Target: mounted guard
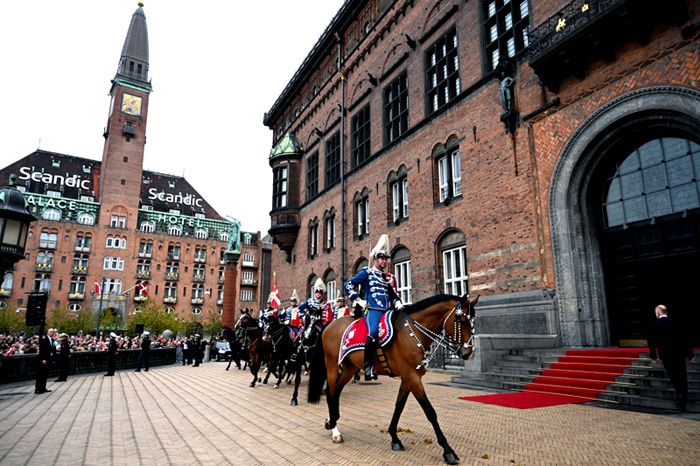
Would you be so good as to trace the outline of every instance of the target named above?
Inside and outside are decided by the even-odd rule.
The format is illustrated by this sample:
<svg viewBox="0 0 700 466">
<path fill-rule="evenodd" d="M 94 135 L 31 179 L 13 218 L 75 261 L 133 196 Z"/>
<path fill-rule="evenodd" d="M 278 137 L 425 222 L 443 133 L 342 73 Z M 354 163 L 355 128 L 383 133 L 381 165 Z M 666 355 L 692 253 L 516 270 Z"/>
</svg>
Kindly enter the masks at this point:
<svg viewBox="0 0 700 466">
<path fill-rule="evenodd" d="M 333 312 L 330 303 L 324 300 L 324 295 L 326 291 L 326 287 L 322 279 L 318 278 L 314 284 L 313 289 L 313 296 L 300 305 L 299 308 L 300 312 L 304 312 L 308 316 L 306 319 L 308 323 L 308 318 L 320 318 L 323 327 L 324 327 L 333 320 Z"/>
<path fill-rule="evenodd" d="M 364 310 L 368 334 L 364 347 L 365 362 L 364 363 L 365 381 L 376 379 L 377 375 L 374 369 L 380 320 L 384 313 L 392 309 L 398 310 L 403 309 L 403 304 L 395 291 L 396 281 L 392 274 L 385 272 L 389 255 L 389 237 L 383 233 L 376 245 L 369 254 L 373 262 L 372 267 L 364 267 L 355 275 L 345 282 L 344 286 L 349 299 L 354 306 Z M 359 294 L 356 287 L 360 287 Z"/>
<path fill-rule="evenodd" d="M 295 341 L 303 331 L 304 327 L 304 311 L 299 309 L 297 290 L 294 289 L 291 297 L 289 298 L 290 306 L 281 311 L 278 316 L 279 320 L 290 329 L 290 337 Z"/>
</svg>

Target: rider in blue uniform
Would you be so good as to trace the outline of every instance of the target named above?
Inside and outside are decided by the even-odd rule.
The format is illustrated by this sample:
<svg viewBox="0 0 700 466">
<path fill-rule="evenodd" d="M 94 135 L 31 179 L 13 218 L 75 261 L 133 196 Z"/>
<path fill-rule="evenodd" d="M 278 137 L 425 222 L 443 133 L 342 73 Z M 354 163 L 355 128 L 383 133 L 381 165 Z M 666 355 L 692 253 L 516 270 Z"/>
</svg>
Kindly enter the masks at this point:
<svg viewBox="0 0 700 466">
<path fill-rule="evenodd" d="M 395 290 L 395 280 L 393 276 L 385 271 L 389 254 L 389 240 L 387 235 L 383 234 L 370 254 L 373 263 L 372 267 L 364 267 L 355 275 L 345 282 L 344 286 L 348 295 L 349 301 L 365 310 L 365 318 L 369 333 L 365 345 L 364 356 L 365 354 L 364 368 L 366 381 L 377 378 L 374 367 L 377 343 L 379 321 L 384 313 L 391 309 L 400 310 L 404 306 Z M 357 286 L 359 286 L 362 297 L 358 294 Z"/>
<path fill-rule="evenodd" d="M 296 339 L 303 329 L 304 325 L 304 311 L 299 309 L 298 304 L 298 298 L 296 289 L 294 289 L 291 297 L 289 298 L 290 306 L 281 311 L 278 315 L 279 320 L 285 325 L 288 326 L 293 334 L 293 339 Z"/>
<path fill-rule="evenodd" d="M 309 298 L 299 306 L 299 311 L 304 312 L 307 317 L 307 321 L 312 317 L 320 319 L 322 328 L 324 327 L 333 320 L 333 312 L 330 304 L 323 299 L 326 291 L 326 287 L 322 279 L 318 278 L 314 284 L 313 289 L 313 297 Z"/>
</svg>

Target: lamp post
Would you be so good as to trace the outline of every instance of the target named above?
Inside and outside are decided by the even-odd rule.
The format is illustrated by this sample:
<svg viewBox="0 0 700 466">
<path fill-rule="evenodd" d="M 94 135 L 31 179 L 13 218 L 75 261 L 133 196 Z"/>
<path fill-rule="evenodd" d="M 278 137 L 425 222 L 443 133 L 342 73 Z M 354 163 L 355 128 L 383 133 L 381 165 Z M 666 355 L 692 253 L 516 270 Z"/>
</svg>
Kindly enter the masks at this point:
<svg viewBox="0 0 700 466">
<path fill-rule="evenodd" d="M 24 258 L 25 247 L 27 238 L 27 234 L 30 223 L 37 219 L 27 211 L 25 199 L 23 195 L 14 185 L 15 175 L 10 175 L 8 184 L 0 189 L 0 273 L 4 280 L 4 273 L 13 268 L 16 262 Z"/>
</svg>

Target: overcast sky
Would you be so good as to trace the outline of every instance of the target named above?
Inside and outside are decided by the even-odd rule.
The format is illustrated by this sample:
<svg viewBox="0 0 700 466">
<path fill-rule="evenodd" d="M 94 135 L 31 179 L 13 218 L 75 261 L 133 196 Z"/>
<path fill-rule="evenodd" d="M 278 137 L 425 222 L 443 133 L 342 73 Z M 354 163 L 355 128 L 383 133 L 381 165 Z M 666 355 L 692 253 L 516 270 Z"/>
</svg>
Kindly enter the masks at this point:
<svg viewBox="0 0 700 466">
<path fill-rule="evenodd" d="M 150 97 L 144 169 L 184 177 L 219 213 L 240 219 L 243 230 L 268 232 L 272 174 L 267 159 L 272 143 L 272 132 L 262 124 L 264 112 L 268 111 L 342 4 L 344 0 L 266 0 L 254 1 L 220 0 L 199 1 L 169 0 L 145 0 L 144 8 L 149 32 L 150 69 L 153 91 Z M 40 148 L 44 150 L 101 160 L 104 140 L 102 134 L 108 117 L 110 80 L 114 77 L 131 17 L 138 6 L 135 0 L 24 0 L 3 2 L 0 18 L 0 89 L 4 106 L 0 114 L 0 167 L 6 166 Z"/>
</svg>

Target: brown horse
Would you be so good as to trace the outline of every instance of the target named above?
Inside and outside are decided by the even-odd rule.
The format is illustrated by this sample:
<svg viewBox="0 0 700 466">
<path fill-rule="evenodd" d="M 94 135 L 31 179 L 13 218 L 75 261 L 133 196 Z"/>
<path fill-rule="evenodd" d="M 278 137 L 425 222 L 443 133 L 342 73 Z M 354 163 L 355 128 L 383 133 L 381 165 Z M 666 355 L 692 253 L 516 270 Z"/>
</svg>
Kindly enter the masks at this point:
<svg viewBox="0 0 700 466">
<path fill-rule="evenodd" d="M 255 387 L 256 383 L 260 380 L 258 373 L 262 363 L 268 360 L 272 352 L 272 343 L 263 338 L 263 330 L 259 327 L 258 320 L 247 314 L 242 314 L 235 326 L 235 330 L 243 332 L 243 347 L 248 348 L 250 360 L 248 365 L 253 378 L 249 387 Z"/>
<path fill-rule="evenodd" d="M 401 451 L 405 449 L 397 434 L 398 423 L 409 394 L 413 394 L 433 427 L 439 444 L 443 449 L 443 459 L 449 464 L 457 464 L 460 460 L 448 443 L 438 423 L 436 412 L 427 398 L 422 379 L 435 348 L 431 349 L 433 343 L 450 346 L 465 361 L 473 353 L 473 331 L 474 305 L 478 302 L 478 297 L 470 301 L 466 293 L 462 298 L 450 295 L 438 295 L 408 306 L 395 314 L 394 325 L 395 332 L 391 342 L 383 349 L 388 364 L 389 374 L 377 363 L 375 368 L 380 375 L 396 375 L 402 379 L 388 431 L 391 436 L 392 451 Z M 332 322 L 323 332 L 323 357 L 314 359 L 311 363 L 308 399 L 309 403 L 317 403 L 320 399 L 323 383 L 327 380 L 326 395 L 330 418 L 325 423 L 326 430 L 332 430 L 332 441 L 339 444 L 344 440 L 337 426 L 340 415 L 339 398 L 343 388 L 364 365 L 364 352 L 358 350 L 347 355 L 339 368 L 338 359 L 343 334 L 354 319 L 343 318 Z"/>
</svg>

